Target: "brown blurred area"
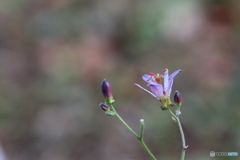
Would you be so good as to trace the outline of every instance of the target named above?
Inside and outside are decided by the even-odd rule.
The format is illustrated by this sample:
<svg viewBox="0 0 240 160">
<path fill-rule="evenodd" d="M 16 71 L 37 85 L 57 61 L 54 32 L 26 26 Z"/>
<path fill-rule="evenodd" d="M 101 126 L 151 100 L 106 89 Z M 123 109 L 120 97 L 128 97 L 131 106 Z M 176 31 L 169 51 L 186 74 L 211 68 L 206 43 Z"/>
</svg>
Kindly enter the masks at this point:
<svg viewBox="0 0 240 160">
<path fill-rule="evenodd" d="M 140 77 L 144 74 L 150 72 L 156 73 L 165 68 L 169 69 L 170 73 L 178 69 L 184 70 L 174 79 L 173 91 L 177 90 L 183 95 L 183 102 L 181 119 L 189 147 L 186 153 L 186 159 L 203 160 L 213 159 L 209 156 L 210 151 L 221 152 L 240 152 L 240 98 L 240 35 L 240 2 L 236 0 L 201 0 L 195 1 L 185 0 L 181 1 L 151 0 L 123 0 L 119 1 L 103 0 L 34 0 L 1 0 L 0 5 L 0 160 L 145 160 L 150 159 L 138 142 L 115 117 L 105 116 L 98 104 L 104 101 L 100 91 L 101 81 L 106 78 L 112 85 L 114 97 L 116 101 L 115 107 L 119 113 L 138 134 L 139 128 L 139 122 L 141 118 L 145 119 L 145 141 L 151 150 L 157 158 L 167 160 L 180 159 L 181 142 L 177 127 L 167 112 L 161 111 L 159 102 L 148 94 L 136 87 L 133 83 L 145 84 Z M 230 159 L 233 157 L 216 157 L 220 159 Z"/>
</svg>

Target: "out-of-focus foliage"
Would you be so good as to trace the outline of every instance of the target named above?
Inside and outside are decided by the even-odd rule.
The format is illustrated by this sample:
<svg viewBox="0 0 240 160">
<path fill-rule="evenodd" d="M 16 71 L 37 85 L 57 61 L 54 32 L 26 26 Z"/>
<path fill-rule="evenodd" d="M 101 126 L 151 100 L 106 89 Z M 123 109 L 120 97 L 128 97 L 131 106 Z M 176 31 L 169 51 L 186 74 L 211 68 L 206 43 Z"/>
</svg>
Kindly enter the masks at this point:
<svg viewBox="0 0 240 160">
<path fill-rule="evenodd" d="M 144 118 L 146 123 L 145 140 L 149 147 L 158 159 L 170 160 L 179 159 L 181 148 L 181 142 L 176 125 L 168 114 L 160 109 L 160 103 L 151 96 L 137 88 L 133 83 L 145 84 L 141 79 L 141 75 L 150 72 L 158 72 L 167 67 L 171 72 L 180 69 L 184 70 L 175 79 L 173 90 L 179 90 L 183 98 L 181 119 L 186 135 L 186 140 L 189 147 L 186 153 L 186 159 L 202 160 L 213 159 L 209 156 L 210 151 L 221 152 L 234 151 L 240 153 L 240 82 L 240 57 L 239 38 L 240 2 L 236 0 L 200 0 L 196 1 L 186 0 L 181 1 L 153 0 L 98 0 L 1 0 L 0 5 L 0 141 L 3 151 L 0 156 L 6 156 L 8 160 L 108 160 L 143 160 L 150 159 L 138 142 L 123 126 L 115 117 L 109 117 L 104 115 L 98 104 L 104 101 L 100 91 L 100 86 L 102 79 L 106 78 L 112 85 L 116 109 L 135 131 L 139 131 L 139 119 Z M 233 159 L 230 157 L 216 157 L 220 159 Z"/>
</svg>

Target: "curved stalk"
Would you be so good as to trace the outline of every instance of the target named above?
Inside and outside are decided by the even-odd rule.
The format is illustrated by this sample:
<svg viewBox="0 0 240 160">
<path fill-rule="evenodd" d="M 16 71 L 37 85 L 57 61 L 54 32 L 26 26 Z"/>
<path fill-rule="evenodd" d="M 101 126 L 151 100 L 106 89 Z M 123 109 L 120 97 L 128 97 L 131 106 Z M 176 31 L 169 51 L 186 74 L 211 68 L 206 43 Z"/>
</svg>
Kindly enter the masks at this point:
<svg viewBox="0 0 240 160">
<path fill-rule="evenodd" d="M 184 160 L 185 158 L 185 156 L 186 150 L 188 146 L 186 144 L 185 138 L 181 123 L 179 118 L 168 108 L 167 109 L 168 111 L 171 115 L 177 122 L 178 127 L 180 132 L 182 143 L 182 149 L 181 160 Z"/>
</svg>

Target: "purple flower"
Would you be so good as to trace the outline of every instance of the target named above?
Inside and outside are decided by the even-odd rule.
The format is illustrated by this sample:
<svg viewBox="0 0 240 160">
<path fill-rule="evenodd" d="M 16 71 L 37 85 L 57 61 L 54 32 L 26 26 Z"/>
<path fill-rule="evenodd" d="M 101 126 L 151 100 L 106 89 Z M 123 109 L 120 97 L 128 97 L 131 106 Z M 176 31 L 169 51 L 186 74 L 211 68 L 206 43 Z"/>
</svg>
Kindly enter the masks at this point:
<svg viewBox="0 0 240 160">
<path fill-rule="evenodd" d="M 146 83 L 147 81 L 147 86 L 149 86 L 151 90 L 151 92 L 144 88 L 138 84 L 134 84 L 136 85 L 142 89 L 149 93 L 156 98 L 162 103 L 162 109 L 167 108 L 167 105 L 173 105 L 170 99 L 171 90 L 172 90 L 173 81 L 174 77 L 182 70 L 178 70 L 174 72 L 169 76 L 168 73 L 168 69 L 164 69 L 161 73 L 156 75 L 152 73 L 146 74 L 142 76 L 143 79 Z"/>
</svg>

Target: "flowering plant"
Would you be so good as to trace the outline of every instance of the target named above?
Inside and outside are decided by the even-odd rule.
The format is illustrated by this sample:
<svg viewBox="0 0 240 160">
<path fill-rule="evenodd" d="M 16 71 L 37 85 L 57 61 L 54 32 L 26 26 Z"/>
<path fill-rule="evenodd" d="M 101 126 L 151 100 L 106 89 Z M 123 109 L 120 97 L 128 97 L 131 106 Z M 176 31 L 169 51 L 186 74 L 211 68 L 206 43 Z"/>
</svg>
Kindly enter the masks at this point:
<svg viewBox="0 0 240 160">
<path fill-rule="evenodd" d="M 169 76 L 168 71 L 168 69 L 164 69 L 160 74 L 156 74 L 156 75 L 152 73 L 142 75 L 142 79 L 146 82 L 147 82 L 147 86 L 149 86 L 151 91 L 148 90 L 138 84 L 134 84 L 137 86 L 150 94 L 156 98 L 161 102 L 161 106 L 162 110 L 167 110 L 177 124 L 179 129 L 182 141 L 182 149 L 181 160 L 185 160 L 185 153 L 188 146 L 186 145 L 185 138 L 181 123 L 179 117 L 180 113 L 181 115 L 180 109 L 182 102 L 182 98 L 181 94 L 177 91 L 175 92 L 174 97 L 174 103 L 172 103 L 170 98 L 174 77 L 182 70 L 178 70 L 174 72 Z M 101 85 L 101 90 L 103 95 L 105 99 L 105 103 L 100 103 L 100 105 L 99 105 L 104 112 L 105 110 L 105 114 L 111 116 L 115 115 L 124 125 L 139 141 L 145 150 L 153 160 L 157 160 L 155 157 L 148 148 L 143 139 L 144 127 L 145 127 L 144 120 L 142 119 L 140 120 L 141 130 L 140 128 L 140 133 L 139 135 L 133 131 L 129 125 L 122 119 L 115 109 L 113 105 L 115 101 L 113 98 L 111 85 L 110 84 L 107 80 L 103 80 L 102 84 Z M 177 107 L 176 114 L 174 114 L 168 106 L 175 106 Z"/>
</svg>

